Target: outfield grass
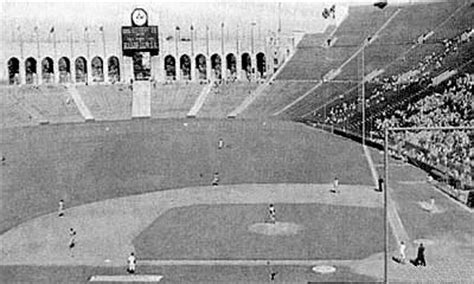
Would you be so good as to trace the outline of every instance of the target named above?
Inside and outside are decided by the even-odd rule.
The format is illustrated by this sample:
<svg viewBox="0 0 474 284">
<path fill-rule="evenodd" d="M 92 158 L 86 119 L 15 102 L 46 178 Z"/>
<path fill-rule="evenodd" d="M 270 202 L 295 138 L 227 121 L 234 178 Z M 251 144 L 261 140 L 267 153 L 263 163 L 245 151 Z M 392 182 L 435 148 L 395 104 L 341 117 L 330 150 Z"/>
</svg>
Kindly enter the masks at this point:
<svg viewBox="0 0 474 284">
<path fill-rule="evenodd" d="M 301 266 L 274 266 L 270 267 L 256 266 L 166 266 L 162 267 L 140 266 L 138 261 L 137 274 L 146 274 L 163 275 L 164 277 L 159 283 L 161 284 L 172 283 L 264 283 L 271 282 L 269 274 L 273 271 L 278 272 L 273 283 L 297 283 L 320 282 L 347 282 L 374 283 L 376 280 L 367 276 L 353 273 L 346 267 L 337 267 L 336 273 L 324 274 L 317 274 L 311 271 L 311 267 Z M 77 266 L 73 267 L 59 266 L 42 267 L 36 266 L 0 266 L 0 282 L 5 283 L 80 283 L 88 283 L 87 280 L 93 275 L 126 275 L 125 266 L 123 268 L 111 267 L 99 267 Z"/>
<path fill-rule="evenodd" d="M 139 255 L 146 259 L 299 259 L 321 260 L 330 259 L 338 259 L 343 260 L 362 259 L 384 250 L 383 219 L 383 209 L 348 206 L 338 206 L 323 204 L 276 204 L 277 214 L 277 221 L 282 222 L 293 223 L 303 226 L 303 230 L 294 235 L 270 236 L 259 234 L 249 231 L 249 226 L 258 223 L 263 223 L 266 218 L 268 204 L 222 204 L 218 205 L 201 205 L 172 209 L 163 214 L 136 238 L 133 243 Z"/>
<path fill-rule="evenodd" d="M 360 145 L 301 125 L 289 122 L 268 122 L 264 125 L 255 121 L 169 120 L 134 120 L 118 122 L 98 122 L 83 124 L 69 124 L 7 129 L 2 132 L 0 151 L 6 158 L 6 164 L 0 167 L 2 204 L 0 211 L 0 233 L 38 215 L 56 211 L 58 201 L 63 198 L 68 207 L 105 199 L 159 190 L 210 184 L 214 172 L 218 171 L 223 184 L 264 183 L 330 183 L 337 174 L 341 183 L 354 184 L 372 184 L 370 173 Z M 227 145 L 223 150 L 217 152 L 217 141 L 221 136 Z"/>
</svg>

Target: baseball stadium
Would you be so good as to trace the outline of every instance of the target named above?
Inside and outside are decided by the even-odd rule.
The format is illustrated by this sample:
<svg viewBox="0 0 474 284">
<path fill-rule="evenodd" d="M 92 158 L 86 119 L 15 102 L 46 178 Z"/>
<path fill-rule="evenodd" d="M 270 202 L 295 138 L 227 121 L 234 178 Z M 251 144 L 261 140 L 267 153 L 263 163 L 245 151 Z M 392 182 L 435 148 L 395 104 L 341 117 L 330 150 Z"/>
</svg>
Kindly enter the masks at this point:
<svg viewBox="0 0 474 284">
<path fill-rule="evenodd" d="M 472 0 L 430 1 L 337 1 L 293 2 L 124 3 L 3 2 L 0 65 L 0 138 L 0 283 L 474 283 L 474 209 L 474 121 L 472 88 L 474 84 L 474 4 Z"/>
</svg>

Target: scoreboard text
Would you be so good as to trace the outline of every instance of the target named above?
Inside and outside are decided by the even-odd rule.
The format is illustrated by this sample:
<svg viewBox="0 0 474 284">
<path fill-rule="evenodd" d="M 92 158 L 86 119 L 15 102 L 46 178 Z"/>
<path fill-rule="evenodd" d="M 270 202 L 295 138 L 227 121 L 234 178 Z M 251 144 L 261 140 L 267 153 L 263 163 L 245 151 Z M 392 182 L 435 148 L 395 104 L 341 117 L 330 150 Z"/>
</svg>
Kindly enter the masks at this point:
<svg viewBox="0 0 474 284">
<path fill-rule="evenodd" d="M 142 27 L 122 27 L 122 49 L 124 53 L 144 51 L 158 54 L 159 48 L 159 39 L 158 26 L 144 26 Z"/>
</svg>

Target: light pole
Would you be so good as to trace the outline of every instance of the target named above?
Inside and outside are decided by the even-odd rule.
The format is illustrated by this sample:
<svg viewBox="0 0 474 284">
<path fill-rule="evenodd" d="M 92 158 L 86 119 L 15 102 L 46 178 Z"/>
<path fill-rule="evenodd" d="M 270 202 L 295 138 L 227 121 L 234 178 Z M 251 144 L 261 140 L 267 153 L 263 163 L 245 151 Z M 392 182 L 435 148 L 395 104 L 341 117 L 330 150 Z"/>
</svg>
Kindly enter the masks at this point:
<svg viewBox="0 0 474 284">
<path fill-rule="evenodd" d="M 361 59 L 362 71 L 361 69 L 362 79 L 361 85 L 362 91 L 362 140 L 362 145 L 364 146 L 366 145 L 365 132 L 365 48 L 367 41 L 366 39 L 362 47 L 361 55 Z"/>
</svg>

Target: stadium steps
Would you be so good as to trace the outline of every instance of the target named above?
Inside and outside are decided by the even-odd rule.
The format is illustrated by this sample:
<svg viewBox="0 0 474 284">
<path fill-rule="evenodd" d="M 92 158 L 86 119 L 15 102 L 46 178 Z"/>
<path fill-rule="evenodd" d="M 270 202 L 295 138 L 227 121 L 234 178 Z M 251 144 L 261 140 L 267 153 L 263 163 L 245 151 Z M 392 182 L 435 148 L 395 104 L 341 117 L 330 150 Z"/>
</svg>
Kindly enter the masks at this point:
<svg viewBox="0 0 474 284">
<path fill-rule="evenodd" d="M 226 118 L 228 113 L 237 106 L 244 100 L 246 96 L 252 93 L 259 85 L 255 82 L 230 82 L 222 84 L 216 88 L 213 88 L 208 98 L 204 104 L 199 114 L 199 117 Z"/>
<path fill-rule="evenodd" d="M 209 84 L 204 88 L 202 90 L 200 94 L 194 103 L 194 104 L 186 116 L 190 118 L 195 118 L 197 114 L 200 110 L 204 104 L 206 100 L 209 95 L 212 88 L 212 84 L 213 83 Z"/>
<path fill-rule="evenodd" d="M 133 85 L 132 108 L 132 118 L 150 118 L 151 114 L 151 83 L 148 81 L 134 81 Z"/>
<path fill-rule="evenodd" d="M 206 86 L 201 84 L 186 82 L 175 82 L 172 84 L 157 84 L 153 86 L 151 97 L 151 112 L 152 118 L 184 118 L 191 108 L 204 87 Z"/>
<path fill-rule="evenodd" d="M 75 86 L 70 86 L 69 88 L 68 86 L 68 91 L 72 98 L 75 104 L 85 121 L 94 121 L 95 119 L 89 109 L 85 104 L 81 96 L 77 90 Z"/>
</svg>

